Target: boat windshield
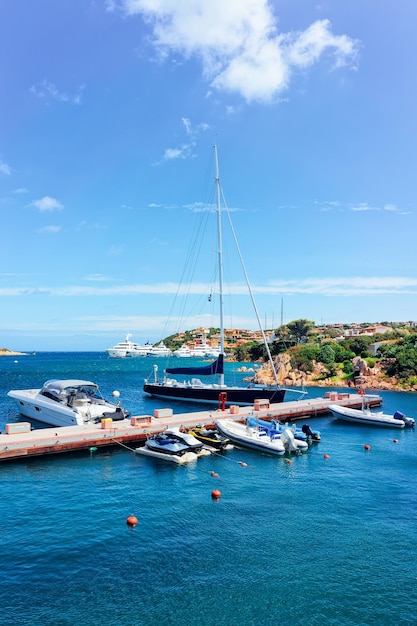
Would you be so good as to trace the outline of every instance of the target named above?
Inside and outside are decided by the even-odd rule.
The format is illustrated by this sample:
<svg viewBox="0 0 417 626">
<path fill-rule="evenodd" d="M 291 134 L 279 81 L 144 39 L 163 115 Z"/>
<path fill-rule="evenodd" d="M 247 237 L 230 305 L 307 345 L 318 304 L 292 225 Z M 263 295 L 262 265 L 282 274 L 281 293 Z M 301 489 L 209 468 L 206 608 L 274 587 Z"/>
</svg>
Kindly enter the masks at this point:
<svg viewBox="0 0 417 626">
<path fill-rule="evenodd" d="M 68 380 L 64 381 L 60 380 L 50 380 L 45 383 L 40 393 L 49 398 L 59 401 L 67 401 L 68 398 L 77 399 L 83 398 L 90 399 L 94 397 L 101 397 L 98 391 L 98 386 L 92 382 L 77 380 Z"/>
</svg>

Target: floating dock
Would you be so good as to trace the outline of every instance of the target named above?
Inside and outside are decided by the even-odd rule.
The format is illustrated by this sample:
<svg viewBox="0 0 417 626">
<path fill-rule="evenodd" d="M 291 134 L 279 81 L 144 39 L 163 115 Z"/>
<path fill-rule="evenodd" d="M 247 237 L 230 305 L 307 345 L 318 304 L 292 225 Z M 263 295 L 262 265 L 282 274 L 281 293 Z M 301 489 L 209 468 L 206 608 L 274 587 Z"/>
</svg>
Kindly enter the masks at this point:
<svg viewBox="0 0 417 626">
<path fill-rule="evenodd" d="M 362 395 L 356 394 L 327 392 L 324 398 L 309 399 L 271 404 L 267 400 L 257 399 L 253 406 L 244 407 L 232 406 L 224 410 L 222 409 L 174 414 L 171 408 L 156 409 L 153 416 L 147 415 L 132 417 L 126 420 L 114 421 L 104 418 L 100 424 L 87 424 L 83 426 L 53 427 L 32 430 L 29 422 L 18 422 L 6 425 L 6 434 L 0 434 L 0 461 L 7 461 L 28 459 L 33 457 L 81 451 L 120 445 L 128 447 L 137 447 L 144 443 L 149 436 L 175 426 L 187 429 L 199 425 L 207 425 L 225 417 L 240 420 L 250 417 L 287 422 L 322 416 L 329 413 L 328 405 L 336 403 L 344 407 L 357 408 L 362 407 Z M 382 398 L 377 395 L 367 396 L 370 408 L 382 405 Z"/>
</svg>

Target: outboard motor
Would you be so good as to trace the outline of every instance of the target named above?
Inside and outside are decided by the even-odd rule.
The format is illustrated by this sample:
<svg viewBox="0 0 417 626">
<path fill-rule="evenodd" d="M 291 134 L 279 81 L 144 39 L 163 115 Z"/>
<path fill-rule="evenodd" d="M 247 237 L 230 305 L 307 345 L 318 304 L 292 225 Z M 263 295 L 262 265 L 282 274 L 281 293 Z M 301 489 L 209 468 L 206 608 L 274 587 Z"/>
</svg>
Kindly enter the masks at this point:
<svg viewBox="0 0 417 626">
<path fill-rule="evenodd" d="M 320 439 L 320 434 L 316 432 L 312 431 L 312 430 L 309 424 L 306 424 L 302 425 L 302 432 L 305 433 L 309 441 L 319 441 Z"/>
<path fill-rule="evenodd" d="M 396 411 L 393 416 L 395 420 L 396 419 L 404 421 L 406 427 L 410 428 L 414 428 L 415 424 L 415 420 L 412 418 L 407 417 L 402 413 L 398 411 Z"/>
<path fill-rule="evenodd" d="M 284 428 L 281 433 L 281 440 L 284 446 L 286 452 L 289 453 L 301 454 L 301 452 L 298 448 L 295 442 L 294 434 L 290 428 Z"/>
</svg>

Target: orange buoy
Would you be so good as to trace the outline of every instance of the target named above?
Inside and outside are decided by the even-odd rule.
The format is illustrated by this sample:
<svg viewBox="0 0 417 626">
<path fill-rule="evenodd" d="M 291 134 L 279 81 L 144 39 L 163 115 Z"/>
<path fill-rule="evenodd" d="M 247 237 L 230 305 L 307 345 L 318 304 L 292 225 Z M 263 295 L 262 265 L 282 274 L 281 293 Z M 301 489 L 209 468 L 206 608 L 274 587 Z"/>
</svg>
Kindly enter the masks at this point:
<svg viewBox="0 0 417 626">
<path fill-rule="evenodd" d="M 214 489 L 211 494 L 213 499 L 219 499 L 221 497 L 221 493 L 218 489 Z"/>
<path fill-rule="evenodd" d="M 365 444 L 364 447 L 365 450 L 370 450 L 371 448 L 372 447 L 368 444 Z"/>
<path fill-rule="evenodd" d="M 395 443 L 398 443 L 398 439 L 393 439 L 394 444 Z"/>
<path fill-rule="evenodd" d="M 219 478 L 219 474 L 215 473 L 217 472 L 212 471 L 211 474 L 211 476 L 215 478 Z"/>
<path fill-rule="evenodd" d="M 243 467 L 247 467 L 247 463 L 243 462 L 239 462 L 239 466 L 240 465 Z"/>
<path fill-rule="evenodd" d="M 293 461 L 292 459 L 286 458 L 285 457 L 285 462 L 288 463 L 292 463 Z"/>
<path fill-rule="evenodd" d="M 133 527 L 137 525 L 138 521 L 138 520 L 134 515 L 131 515 L 127 518 L 126 522 L 128 526 Z"/>
<path fill-rule="evenodd" d="M 327 454 L 324 454 L 323 457 L 324 459 L 328 459 L 331 457 Z"/>
</svg>

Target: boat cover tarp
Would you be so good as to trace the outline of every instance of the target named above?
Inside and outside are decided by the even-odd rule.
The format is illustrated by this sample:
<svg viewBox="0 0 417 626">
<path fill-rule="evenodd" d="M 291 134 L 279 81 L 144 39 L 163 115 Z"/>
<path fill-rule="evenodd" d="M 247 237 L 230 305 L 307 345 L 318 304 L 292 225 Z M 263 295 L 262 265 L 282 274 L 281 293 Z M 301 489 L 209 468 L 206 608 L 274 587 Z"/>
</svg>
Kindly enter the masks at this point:
<svg viewBox="0 0 417 626">
<path fill-rule="evenodd" d="M 191 367 L 176 367 L 166 368 L 166 372 L 172 374 L 177 374 L 201 376 L 206 376 L 224 373 L 224 361 L 223 354 L 220 354 L 218 358 L 214 362 L 207 366 Z"/>
</svg>

